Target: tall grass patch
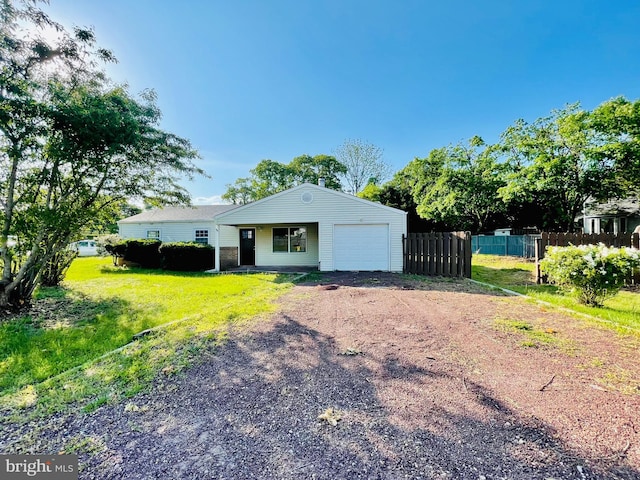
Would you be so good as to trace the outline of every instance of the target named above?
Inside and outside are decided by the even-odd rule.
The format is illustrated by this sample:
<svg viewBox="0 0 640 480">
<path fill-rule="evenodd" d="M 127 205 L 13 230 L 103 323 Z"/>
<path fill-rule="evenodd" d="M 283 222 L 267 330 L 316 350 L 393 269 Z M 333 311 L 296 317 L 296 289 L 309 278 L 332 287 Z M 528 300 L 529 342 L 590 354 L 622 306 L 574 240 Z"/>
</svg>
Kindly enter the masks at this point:
<svg viewBox="0 0 640 480">
<path fill-rule="evenodd" d="M 213 275 L 201 273 L 181 273 L 113 267 L 109 258 L 78 258 L 72 265 L 62 287 L 43 288 L 38 292 L 35 306 L 30 314 L 0 323 L 0 403 L 15 408 L 43 408 L 48 411 L 56 410 L 62 405 L 78 401 L 98 405 L 110 398 L 134 394 L 146 386 L 159 374 L 175 373 L 196 359 L 199 353 L 218 343 L 229 325 L 274 310 L 274 300 L 291 286 L 291 277 L 272 274 L 228 275 Z M 134 334 L 151 329 L 152 333 L 132 343 Z"/>
</svg>

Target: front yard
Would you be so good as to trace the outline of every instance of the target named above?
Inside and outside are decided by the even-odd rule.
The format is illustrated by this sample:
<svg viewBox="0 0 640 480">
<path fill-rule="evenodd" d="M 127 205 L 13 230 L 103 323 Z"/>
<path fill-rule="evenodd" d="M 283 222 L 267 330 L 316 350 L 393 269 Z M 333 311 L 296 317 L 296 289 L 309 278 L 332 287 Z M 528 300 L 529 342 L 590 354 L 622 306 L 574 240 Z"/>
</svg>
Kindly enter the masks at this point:
<svg viewBox="0 0 640 480">
<path fill-rule="evenodd" d="M 474 254 L 472 262 L 472 279 L 494 285 L 527 295 L 533 298 L 589 316 L 587 320 L 609 327 L 621 333 L 640 336 L 640 290 L 636 288 L 623 290 L 613 297 L 606 300 L 603 307 L 591 307 L 579 304 L 576 299 L 565 295 L 552 285 L 536 285 L 535 280 L 535 263 L 521 258 L 481 254 Z"/>
<path fill-rule="evenodd" d="M 81 479 L 213 478 L 314 479 L 429 478 L 455 479 L 640 478 L 640 432 L 637 427 L 640 392 L 639 336 L 621 334 L 548 307 L 463 280 L 421 278 L 407 275 L 343 272 L 314 275 L 290 289 L 273 278 L 258 281 L 253 288 L 264 289 L 266 299 L 287 291 L 278 301 L 277 312 L 234 329 L 223 316 L 216 330 L 203 319 L 190 318 L 154 336 L 148 336 L 117 353 L 36 384 L 37 403 L 0 420 L 0 450 L 4 453 L 41 453 L 62 452 L 78 454 Z M 132 290 L 131 279 L 147 284 L 147 297 L 157 290 L 163 305 L 151 310 L 151 319 L 181 300 L 163 287 L 165 274 L 100 272 L 97 276 L 118 277 L 123 290 Z M 87 412 L 72 409 L 53 415 L 32 418 L 47 397 L 52 405 L 74 388 Z M 242 297 L 228 296 L 245 304 L 254 300 L 251 291 Z M 166 282 L 182 278 L 194 284 L 194 277 L 171 276 Z M 55 387 L 49 397 L 44 385 Z M 123 299 L 132 292 L 116 293 Z M 212 317 L 219 310 L 209 306 Z M 245 283 L 258 277 L 244 276 Z"/>
<path fill-rule="evenodd" d="M 212 348 L 230 323 L 245 320 L 274 310 L 273 300 L 290 288 L 292 277 L 267 274 L 243 275 L 213 275 L 201 273 L 178 273 L 148 270 L 132 270 L 113 267 L 109 258 L 80 258 L 75 260 L 62 287 L 40 289 L 33 308 L 28 314 L 0 323 L 0 404 L 6 412 L 22 418 L 58 410 L 68 403 L 79 402 L 87 411 L 123 396 L 130 396 L 145 388 L 159 372 L 172 374 L 187 366 L 200 350 Z M 138 341 L 132 341 L 133 336 L 148 329 L 155 329 Z"/>
</svg>

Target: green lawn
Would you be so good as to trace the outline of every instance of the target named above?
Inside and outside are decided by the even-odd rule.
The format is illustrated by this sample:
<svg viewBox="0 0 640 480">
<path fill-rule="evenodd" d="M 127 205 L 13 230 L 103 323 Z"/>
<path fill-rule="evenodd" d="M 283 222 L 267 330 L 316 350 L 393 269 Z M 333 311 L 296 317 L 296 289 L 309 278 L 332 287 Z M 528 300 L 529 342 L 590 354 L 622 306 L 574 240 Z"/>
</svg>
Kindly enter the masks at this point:
<svg viewBox="0 0 640 480">
<path fill-rule="evenodd" d="M 201 351 L 211 348 L 224 337 L 225 328 L 232 324 L 275 309 L 273 301 L 290 287 L 292 277 L 269 274 L 235 275 L 213 275 L 201 273 L 174 273 L 159 271 L 115 268 L 109 258 L 78 258 L 72 265 L 62 287 L 40 289 L 36 296 L 36 314 L 0 324 L 0 405 L 49 411 L 57 410 L 67 403 L 80 401 L 88 410 L 121 395 L 131 395 L 144 388 L 158 375 L 174 374 L 195 359 Z M 138 341 L 131 343 L 133 334 L 170 323 Z M 126 345 L 120 352 L 108 353 Z"/>
<path fill-rule="evenodd" d="M 640 336 L 640 293 L 624 290 L 606 301 L 603 307 L 588 307 L 580 304 L 572 297 L 566 296 L 555 287 L 550 285 L 535 285 L 535 263 L 515 257 L 503 257 L 494 255 L 474 254 L 472 260 L 472 279 L 488 283 L 512 290 L 546 302 L 594 317 L 603 324 L 623 333 L 633 333 Z"/>
</svg>

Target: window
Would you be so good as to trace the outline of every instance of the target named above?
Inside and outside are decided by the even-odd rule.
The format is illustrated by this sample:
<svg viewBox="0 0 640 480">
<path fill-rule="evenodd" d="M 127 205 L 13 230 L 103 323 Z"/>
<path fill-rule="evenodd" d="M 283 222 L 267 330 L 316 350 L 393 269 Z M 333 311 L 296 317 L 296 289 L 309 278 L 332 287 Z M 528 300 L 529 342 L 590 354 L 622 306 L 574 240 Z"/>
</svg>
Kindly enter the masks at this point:
<svg viewBox="0 0 640 480">
<path fill-rule="evenodd" d="M 273 228 L 273 252 L 306 252 L 307 238 L 306 227 L 284 227 L 280 228 Z"/>
<path fill-rule="evenodd" d="M 198 243 L 208 244 L 209 242 L 209 230 L 207 229 L 199 229 L 195 230 L 195 242 Z"/>
<path fill-rule="evenodd" d="M 150 239 L 160 239 L 160 230 L 147 230 L 147 238 Z"/>
</svg>

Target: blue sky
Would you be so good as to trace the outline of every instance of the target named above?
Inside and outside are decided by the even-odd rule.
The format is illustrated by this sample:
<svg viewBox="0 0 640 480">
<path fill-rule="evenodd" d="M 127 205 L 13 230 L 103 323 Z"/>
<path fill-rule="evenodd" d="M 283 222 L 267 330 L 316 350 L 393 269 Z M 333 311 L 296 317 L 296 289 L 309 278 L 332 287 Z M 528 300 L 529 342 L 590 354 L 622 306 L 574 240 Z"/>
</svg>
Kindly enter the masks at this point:
<svg viewBox="0 0 640 480">
<path fill-rule="evenodd" d="M 101 46 L 113 50 L 120 62 L 107 70 L 115 81 L 128 83 L 132 92 L 154 88 L 163 114 L 162 128 L 190 139 L 203 158 L 197 163 L 213 177 L 185 184 L 197 203 L 216 203 L 228 183 L 246 175 L 263 158 L 287 163 L 300 154 L 332 154 L 347 138 L 360 138 L 384 149 L 385 159 L 397 171 L 414 158 L 427 156 L 431 150 L 479 135 L 491 143 L 519 117 L 531 121 L 577 100 L 588 110 L 619 94 L 635 100 L 640 97 L 640 2 L 633 0 L 476 1 L 348 0 L 191 0 L 183 2 L 160 0 L 52 0 L 47 12 L 66 26 L 93 26 Z"/>
</svg>

